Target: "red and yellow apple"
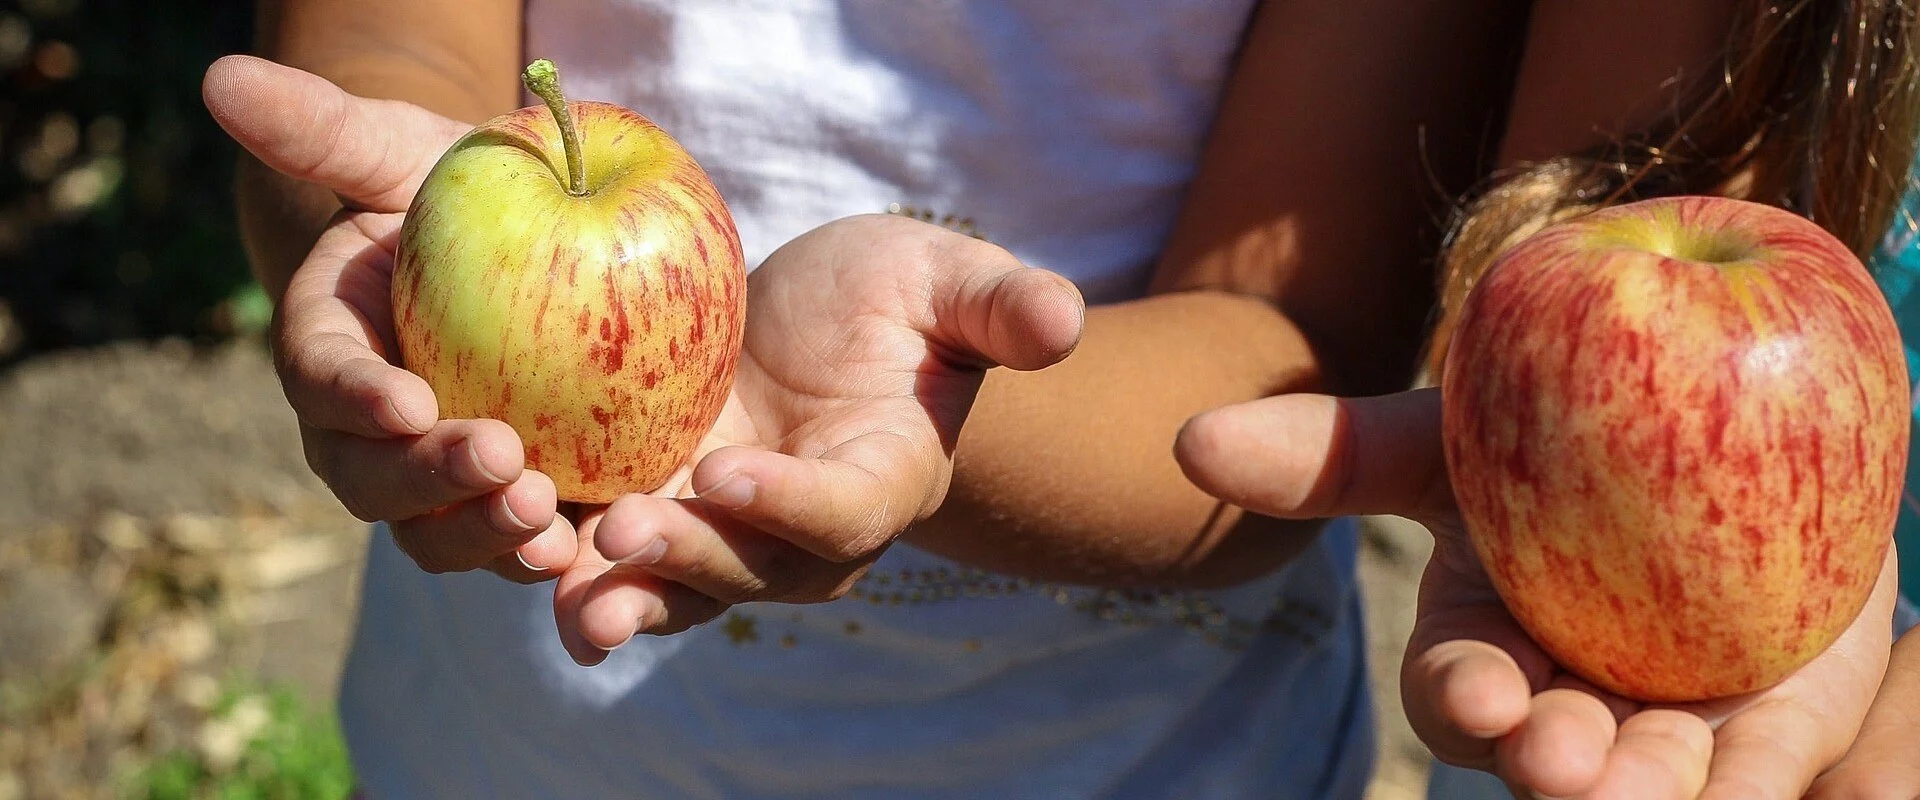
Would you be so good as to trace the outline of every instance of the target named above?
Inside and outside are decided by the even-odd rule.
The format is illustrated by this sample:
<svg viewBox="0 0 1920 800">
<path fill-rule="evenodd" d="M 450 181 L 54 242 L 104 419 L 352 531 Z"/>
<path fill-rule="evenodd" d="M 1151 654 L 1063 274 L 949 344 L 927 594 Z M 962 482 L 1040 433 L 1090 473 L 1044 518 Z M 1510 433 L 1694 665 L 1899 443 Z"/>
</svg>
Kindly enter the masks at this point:
<svg viewBox="0 0 1920 800">
<path fill-rule="evenodd" d="M 527 68 L 527 87 L 546 102 L 491 119 L 462 137 L 437 161 L 407 213 L 397 249 L 392 295 L 396 333 L 404 366 L 424 378 L 437 394 L 442 417 L 499 419 L 511 425 L 522 439 L 527 465 L 553 477 L 561 500 L 596 503 L 658 487 L 686 460 L 717 417 L 730 392 L 743 336 L 746 271 L 732 215 L 706 173 L 675 140 L 642 115 L 611 103 L 565 101 L 551 63 L 542 60 Z"/>
<path fill-rule="evenodd" d="M 1831 645 L 1864 607 L 1891 541 L 1908 444 L 1909 390 L 1901 344 L 1889 307 L 1862 264 L 1840 241 L 1809 220 L 1770 206 L 1721 198 L 1683 197 L 1649 200 L 1601 210 L 1546 229 L 1505 252 L 1466 298 L 1447 356 L 1442 387 L 1446 462 L 1468 534 L 1501 599 L 1528 634 L 1566 669 L 1613 693 L 1649 702 L 1692 701 L 1740 694 L 1773 686 Z"/>
</svg>

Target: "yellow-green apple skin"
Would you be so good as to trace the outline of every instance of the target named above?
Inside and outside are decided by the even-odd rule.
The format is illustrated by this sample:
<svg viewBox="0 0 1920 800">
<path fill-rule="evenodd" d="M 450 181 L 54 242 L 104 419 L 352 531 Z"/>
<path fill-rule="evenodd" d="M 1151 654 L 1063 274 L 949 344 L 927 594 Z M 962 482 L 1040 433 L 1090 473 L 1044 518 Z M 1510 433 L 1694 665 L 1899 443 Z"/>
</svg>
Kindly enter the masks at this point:
<svg viewBox="0 0 1920 800">
<path fill-rule="evenodd" d="M 664 131 L 633 110 L 606 103 L 570 103 L 581 139 L 586 193 L 572 196 L 560 130 L 546 107 L 532 106 L 500 116 L 471 131 L 446 151 L 425 180 L 403 223 L 392 282 L 396 333 L 404 365 L 434 388 L 443 418 L 490 418 L 507 422 L 522 438 L 527 466 L 551 476 L 562 500 L 597 504 L 658 487 L 685 461 L 716 419 L 730 392 L 743 336 L 745 273 L 739 237 L 723 199 L 696 161 Z"/>
<path fill-rule="evenodd" d="M 1443 376 L 1443 430 L 1449 475 L 1471 540 L 1497 592 L 1522 627 L 1562 666 L 1608 691 L 1648 702 L 1695 701 L 1770 688 L 1830 646 L 1864 608 L 1890 546 L 1908 445 L 1909 387 L 1900 340 L 1888 305 L 1863 266 L 1841 242 L 1807 219 L 1770 206 L 1721 198 L 1684 197 L 1648 200 L 1596 212 L 1547 229 L 1503 254 L 1465 300 Z"/>
</svg>

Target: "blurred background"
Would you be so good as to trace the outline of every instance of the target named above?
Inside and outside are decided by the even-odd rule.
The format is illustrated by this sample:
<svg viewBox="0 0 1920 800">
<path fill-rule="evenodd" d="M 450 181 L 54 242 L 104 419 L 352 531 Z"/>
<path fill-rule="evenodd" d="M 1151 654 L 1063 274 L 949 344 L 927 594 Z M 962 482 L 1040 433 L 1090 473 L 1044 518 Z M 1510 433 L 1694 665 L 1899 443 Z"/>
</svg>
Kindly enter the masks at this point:
<svg viewBox="0 0 1920 800">
<path fill-rule="evenodd" d="M 356 579 L 368 529 L 344 512 L 305 467 L 297 433 L 262 345 L 271 305 L 249 278 L 236 231 L 231 186 L 236 148 L 207 116 L 198 96 L 201 73 L 219 55 L 247 50 L 254 20 L 247 0 L 0 0 L 0 798 L 341 798 L 351 790 L 352 776 L 332 712 L 333 689 L 355 609 Z M 1403 722 L 1394 681 L 1428 536 L 1402 520 L 1371 523 L 1363 564 L 1385 749 L 1372 800 L 1409 800 L 1422 795 L 1427 757 Z"/>
<path fill-rule="evenodd" d="M 231 188 L 235 150 L 199 102 L 199 76 L 213 58 L 249 47 L 252 3 L 242 0 L 0 0 L 0 695 L 0 798 L 340 798 L 353 780 L 331 715 L 331 693 L 353 606 L 353 583 L 366 528 L 344 514 L 305 469 L 296 432 L 260 342 L 271 308 L 249 278 L 235 228 Z"/>
</svg>

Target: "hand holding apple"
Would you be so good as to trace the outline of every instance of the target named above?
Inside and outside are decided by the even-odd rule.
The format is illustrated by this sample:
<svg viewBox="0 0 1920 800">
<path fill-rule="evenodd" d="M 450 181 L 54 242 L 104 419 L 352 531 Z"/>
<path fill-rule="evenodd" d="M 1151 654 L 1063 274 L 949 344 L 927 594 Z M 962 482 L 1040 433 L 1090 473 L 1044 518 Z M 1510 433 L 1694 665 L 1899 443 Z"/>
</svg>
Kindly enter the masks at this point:
<svg viewBox="0 0 1920 800">
<path fill-rule="evenodd" d="M 1817 774 L 1840 759 L 1855 735 L 1887 664 L 1897 573 L 1890 553 L 1865 606 L 1838 639 L 1787 679 L 1762 692 L 1700 704 L 1645 705 L 1598 688 L 1560 667 L 1520 626 L 1497 593 L 1461 522 L 1449 482 L 1442 441 L 1440 390 L 1422 389 L 1384 397 L 1349 399 L 1315 395 L 1285 395 L 1215 410 L 1191 420 L 1178 439 L 1176 456 L 1198 487 L 1251 510 L 1289 519 L 1388 513 L 1413 518 L 1433 532 L 1436 546 L 1421 582 L 1415 624 L 1400 672 L 1404 706 L 1415 731 L 1439 760 L 1496 774 L 1516 789 L 1553 797 L 1629 798 L 1639 800 L 1799 796 Z"/>
<path fill-rule="evenodd" d="M 439 156 L 472 127 L 406 103 L 353 97 L 317 76 L 250 56 L 230 56 L 211 65 L 202 89 L 208 110 L 229 134 L 266 167 L 292 179 L 326 187 L 346 205 L 325 226 L 279 302 L 272 335 L 275 364 L 289 402 L 297 415 L 308 463 L 355 517 L 387 521 L 396 542 L 422 568 L 436 573 L 484 568 L 523 583 L 549 579 L 574 559 L 577 539 L 570 521 L 556 514 L 556 485 L 545 474 L 525 468 L 521 441 L 510 426 L 492 419 L 442 417 L 439 400 L 425 381 L 392 363 L 398 352 L 393 326 L 390 280 L 403 214 Z"/>
<path fill-rule="evenodd" d="M 1896 572 L 1892 552 L 1875 546 L 1864 600 L 1836 597 L 1828 602 L 1854 605 L 1835 634 L 1796 671 L 1761 691 L 1699 703 L 1647 704 L 1600 688 L 1553 659 L 1511 613 L 1461 517 L 1443 438 L 1441 390 L 1425 389 L 1385 397 L 1356 399 L 1298 395 L 1277 397 L 1209 412 L 1188 423 L 1175 453 L 1197 486 L 1251 510 L 1293 519 L 1359 514 L 1396 514 L 1419 520 L 1435 534 L 1435 549 L 1420 588 L 1416 623 L 1402 667 L 1402 690 L 1410 722 L 1436 756 L 1449 763 L 1491 771 L 1521 793 L 1606 798 L 1795 797 L 1848 750 L 1886 669 Z M 1826 503 L 1871 508 L 1883 500 L 1881 484 L 1836 487 Z M 1879 542 L 1889 535 L 1869 513 L 1855 532 L 1831 528 L 1835 537 Z M 1604 616 L 1612 606 L 1602 595 L 1566 601 Z M 1749 624 L 1732 616 L 1756 611 L 1737 598 L 1723 625 Z M 1759 530 L 1761 538 L 1793 541 L 1803 530 Z M 1716 527 L 1670 532 L 1713 536 Z M 1747 509 L 1735 505 L 1721 510 L 1735 520 Z M 1580 351 L 1554 350 L 1563 362 Z M 1574 562 L 1575 579 L 1586 571 Z"/>
</svg>

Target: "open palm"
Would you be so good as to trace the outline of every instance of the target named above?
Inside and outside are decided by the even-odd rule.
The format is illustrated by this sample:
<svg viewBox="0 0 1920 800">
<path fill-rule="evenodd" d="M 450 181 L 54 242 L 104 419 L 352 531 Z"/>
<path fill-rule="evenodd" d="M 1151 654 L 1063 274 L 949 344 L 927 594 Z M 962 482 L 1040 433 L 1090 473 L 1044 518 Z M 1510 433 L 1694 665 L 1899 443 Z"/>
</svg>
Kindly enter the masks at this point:
<svg viewBox="0 0 1920 800">
<path fill-rule="evenodd" d="M 1276 397 L 1212 412 L 1195 419 L 1182 434 L 1177 455 L 1200 487 L 1253 510 L 1285 517 L 1314 518 L 1353 514 L 1397 514 L 1421 522 L 1435 534 L 1434 553 L 1421 583 L 1415 626 L 1401 671 L 1408 720 L 1437 757 L 1450 763 L 1492 771 L 1523 796 L 1603 798 L 1796 798 L 1850 746 L 1887 667 L 1895 586 L 1892 553 L 1870 601 L 1842 637 L 1812 662 L 1768 691 L 1702 704 L 1648 707 L 1604 692 L 1560 668 L 1521 628 L 1496 593 L 1459 520 L 1441 448 L 1439 392 L 1425 389 L 1381 398 L 1349 399 L 1303 395 Z"/>
<path fill-rule="evenodd" d="M 679 487 L 652 496 L 624 498 L 583 521 L 581 558 L 561 580 L 556 596 L 561 628 L 576 659 L 591 663 L 638 632 L 669 633 L 710 618 L 731 604 L 752 601 L 815 602 L 838 597 L 906 526 L 937 509 L 949 484 L 952 448 L 987 367 L 998 364 L 1024 369 L 1041 368 L 1065 356 L 1077 340 L 1082 308 L 1077 292 L 1059 276 L 1022 266 L 997 246 L 901 216 L 867 215 L 830 222 L 784 245 L 749 277 L 747 332 L 733 398 Z"/>
</svg>

